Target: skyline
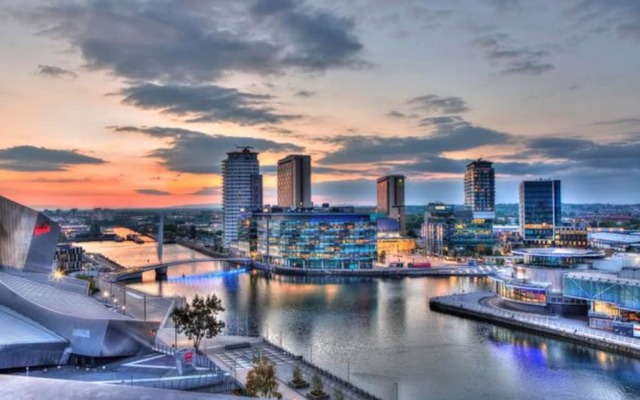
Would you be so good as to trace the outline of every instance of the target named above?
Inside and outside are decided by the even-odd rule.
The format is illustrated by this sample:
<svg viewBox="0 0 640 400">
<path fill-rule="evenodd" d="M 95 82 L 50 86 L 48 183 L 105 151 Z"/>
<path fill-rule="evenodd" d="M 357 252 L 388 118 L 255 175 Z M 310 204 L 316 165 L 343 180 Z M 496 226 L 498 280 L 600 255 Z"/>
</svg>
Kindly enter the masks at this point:
<svg viewBox="0 0 640 400">
<path fill-rule="evenodd" d="M 567 1 L 561 7 L 550 1 L 532 3 L 500 0 L 431 2 L 427 8 L 416 1 L 385 2 L 339 1 L 306 2 L 293 0 L 261 1 L 131 1 L 123 5 L 100 1 L 53 1 L 42 7 L 40 2 L 11 0 L 3 4 L 0 31 L 8 40 L 0 44 L 5 61 L 0 67 L 0 111 L 4 124 L 0 131 L 0 194 L 37 208 L 146 207 L 221 203 L 221 160 L 238 145 L 253 146 L 259 152 L 266 204 L 276 204 L 276 161 L 293 152 L 312 155 L 314 204 L 376 204 L 375 179 L 388 174 L 407 175 L 407 204 L 462 203 L 462 176 L 467 162 L 480 156 L 496 163 L 496 203 L 517 203 L 519 181 L 540 178 L 561 179 L 566 203 L 640 203 L 640 117 L 637 108 L 640 79 L 636 72 L 640 61 L 640 2 Z"/>
</svg>

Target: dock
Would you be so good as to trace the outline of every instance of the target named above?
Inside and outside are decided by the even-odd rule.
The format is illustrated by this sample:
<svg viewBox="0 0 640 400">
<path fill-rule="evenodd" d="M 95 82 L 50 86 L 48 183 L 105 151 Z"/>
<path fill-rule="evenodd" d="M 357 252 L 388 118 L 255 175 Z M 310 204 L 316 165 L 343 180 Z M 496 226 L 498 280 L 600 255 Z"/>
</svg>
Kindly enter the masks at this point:
<svg viewBox="0 0 640 400">
<path fill-rule="evenodd" d="M 493 323 L 497 325 L 552 337 L 601 350 L 613 352 L 633 357 L 640 358 L 640 339 L 618 335 L 609 332 L 591 328 L 583 322 L 556 316 L 548 316 L 501 309 L 489 304 L 487 300 L 496 297 L 495 293 L 487 292 L 476 292 L 451 295 L 431 298 L 429 301 L 430 309 L 440 312 L 486 322 Z"/>
</svg>

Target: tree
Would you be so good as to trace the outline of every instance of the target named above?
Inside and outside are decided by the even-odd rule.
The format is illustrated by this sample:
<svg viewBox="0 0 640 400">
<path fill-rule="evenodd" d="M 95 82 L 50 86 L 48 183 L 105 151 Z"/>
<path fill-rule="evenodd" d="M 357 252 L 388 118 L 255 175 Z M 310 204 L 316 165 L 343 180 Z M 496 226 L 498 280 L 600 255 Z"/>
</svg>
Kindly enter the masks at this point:
<svg viewBox="0 0 640 400">
<path fill-rule="evenodd" d="M 316 395 L 320 395 L 324 393 L 323 388 L 323 384 L 320 376 L 316 373 L 315 372 L 312 378 L 312 387 L 311 394 Z"/>
<path fill-rule="evenodd" d="M 341 389 L 336 389 L 333 396 L 333 400 L 343 400 L 345 399 L 344 394 Z"/>
<path fill-rule="evenodd" d="M 253 368 L 247 373 L 246 388 L 246 394 L 254 397 L 271 398 L 282 399 L 282 394 L 278 392 L 279 382 L 278 384 L 275 365 L 269 362 L 268 358 L 261 354 L 253 359 Z"/>
<path fill-rule="evenodd" d="M 381 251 L 378 257 L 378 262 L 384 264 L 386 260 L 386 251 L 384 250 L 382 251 Z"/>
<path fill-rule="evenodd" d="M 183 333 L 193 342 L 196 351 L 198 351 L 203 337 L 210 338 L 218 335 L 225 326 L 225 322 L 217 320 L 217 314 L 226 310 L 221 306 L 221 300 L 214 294 L 205 298 L 196 295 L 190 304 L 188 303 L 183 307 L 174 309 L 171 316 L 178 332 Z"/>
</svg>

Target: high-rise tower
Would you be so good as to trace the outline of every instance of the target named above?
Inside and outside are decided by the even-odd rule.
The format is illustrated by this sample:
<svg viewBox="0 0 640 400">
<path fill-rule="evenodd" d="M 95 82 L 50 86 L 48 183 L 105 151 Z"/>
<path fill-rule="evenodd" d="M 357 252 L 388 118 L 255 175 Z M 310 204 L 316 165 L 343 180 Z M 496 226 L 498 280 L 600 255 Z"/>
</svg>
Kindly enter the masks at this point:
<svg viewBox="0 0 640 400">
<path fill-rule="evenodd" d="M 251 151 L 251 147 L 242 147 L 241 150 L 227 153 L 227 159 L 223 160 L 222 164 L 223 186 L 223 209 L 224 217 L 223 221 L 224 239 L 225 246 L 229 246 L 230 243 L 237 240 L 238 234 L 238 223 L 242 212 L 249 212 L 255 209 L 262 208 L 263 202 L 262 176 L 259 169 L 258 153 Z"/>
<path fill-rule="evenodd" d="M 561 185 L 559 180 L 537 180 L 533 181 L 524 181 L 520 183 L 519 192 L 519 219 L 520 233 L 524 241 L 529 245 L 546 246 L 550 246 L 554 244 L 556 233 L 556 227 L 561 226 Z"/>
<path fill-rule="evenodd" d="M 311 196 L 311 157 L 308 155 L 290 155 L 285 158 L 278 161 L 277 170 L 277 202 L 279 207 L 290 208 L 308 208 L 312 207 Z"/>
<path fill-rule="evenodd" d="M 495 174 L 492 162 L 480 159 L 472 162 L 467 165 L 464 178 L 465 200 L 465 204 L 466 208 L 472 211 L 474 218 L 483 219 L 491 219 L 495 218 Z"/>
<path fill-rule="evenodd" d="M 400 234 L 404 234 L 406 227 L 405 204 L 405 176 L 401 175 L 391 175 L 382 177 L 377 180 L 377 212 L 386 214 L 387 217 L 397 219 L 399 223 Z"/>
</svg>

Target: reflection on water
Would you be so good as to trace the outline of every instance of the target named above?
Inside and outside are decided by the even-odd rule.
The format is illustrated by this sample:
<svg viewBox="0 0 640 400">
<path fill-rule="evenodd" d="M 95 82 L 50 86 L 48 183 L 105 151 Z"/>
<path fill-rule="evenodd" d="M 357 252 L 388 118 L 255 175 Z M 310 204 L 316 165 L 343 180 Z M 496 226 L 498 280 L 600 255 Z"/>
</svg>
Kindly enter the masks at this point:
<svg viewBox="0 0 640 400">
<path fill-rule="evenodd" d="M 152 274 L 144 276 L 145 282 L 131 286 L 153 294 L 178 295 L 190 298 L 197 294 L 217 293 L 226 309 L 223 315 L 231 329 L 267 335 L 295 353 L 313 357 L 313 361 L 345 377 L 349 366 L 350 378 L 359 385 L 386 399 L 395 399 L 394 383 L 399 382 L 400 399 L 627 399 L 640 397 L 639 361 L 560 341 L 430 311 L 428 305 L 429 297 L 458 292 L 490 288 L 490 281 L 482 278 L 435 278 L 369 279 L 341 277 L 303 277 L 271 276 L 255 272 L 231 272 L 229 266 L 212 262 L 170 268 L 168 282 L 155 282 Z M 176 246 L 175 257 L 201 257 L 190 250 Z M 139 254 L 133 254 L 131 260 L 138 260 Z"/>
</svg>

